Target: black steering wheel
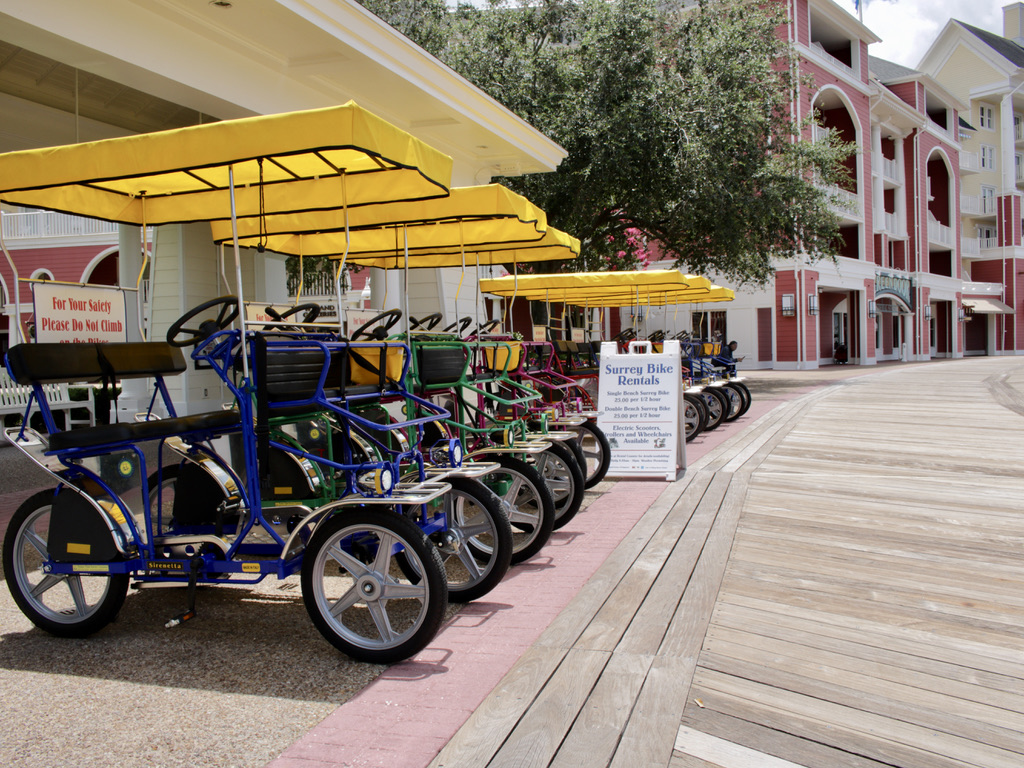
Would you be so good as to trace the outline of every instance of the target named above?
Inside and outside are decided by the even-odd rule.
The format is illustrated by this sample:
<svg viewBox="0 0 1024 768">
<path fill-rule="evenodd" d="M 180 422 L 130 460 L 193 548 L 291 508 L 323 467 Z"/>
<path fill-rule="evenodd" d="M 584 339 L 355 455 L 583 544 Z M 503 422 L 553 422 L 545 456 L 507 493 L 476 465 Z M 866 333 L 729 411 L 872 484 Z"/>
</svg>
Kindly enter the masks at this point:
<svg viewBox="0 0 1024 768">
<path fill-rule="evenodd" d="M 482 335 L 488 333 L 501 325 L 501 319 L 495 319 L 480 325 L 477 330 L 477 335 Z"/>
<path fill-rule="evenodd" d="M 461 337 L 469 326 L 473 321 L 473 317 L 466 316 L 457 321 L 452 323 L 443 329 L 443 332 L 451 332 L 456 334 Z"/>
<path fill-rule="evenodd" d="M 239 311 L 239 304 L 236 296 L 222 296 L 203 303 L 190 310 L 183 315 L 168 329 L 166 338 L 168 343 L 176 347 L 184 347 L 193 345 L 203 341 L 219 331 L 226 329 L 237 318 Z M 186 324 L 199 315 L 215 307 L 219 308 L 215 319 L 208 318 L 201 321 L 197 328 L 186 327 Z"/>
<path fill-rule="evenodd" d="M 400 309 L 387 310 L 372 318 L 350 334 L 350 339 L 354 341 L 358 339 L 362 336 L 371 336 L 377 340 L 382 340 L 386 338 L 387 332 L 397 324 L 403 314 Z M 375 325 L 379 327 L 375 327 L 371 335 L 367 330 Z"/>
<path fill-rule="evenodd" d="M 613 337 L 613 340 L 620 343 L 624 343 L 636 338 L 636 332 L 632 327 L 624 329 L 618 334 Z"/>
<path fill-rule="evenodd" d="M 439 324 L 443 318 L 443 316 L 440 312 L 436 312 L 419 319 L 410 316 L 410 330 L 415 330 L 419 329 L 423 326 L 425 326 L 425 330 L 431 330 Z"/>
<path fill-rule="evenodd" d="M 319 304 L 313 303 L 304 303 L 290 308 L 286 311 L 282 313 L 278 313 L 274 307 L 268 305 L 265 309 L 266 313 L 274 320 L 278 322 L 282 322 L 300 312 L 304 313 L 300 322 L 300 325 L 314 322 L 320 314 L 321 308 Z M 290 328 L 297 329 L 295 325 Z"/>
</svg>

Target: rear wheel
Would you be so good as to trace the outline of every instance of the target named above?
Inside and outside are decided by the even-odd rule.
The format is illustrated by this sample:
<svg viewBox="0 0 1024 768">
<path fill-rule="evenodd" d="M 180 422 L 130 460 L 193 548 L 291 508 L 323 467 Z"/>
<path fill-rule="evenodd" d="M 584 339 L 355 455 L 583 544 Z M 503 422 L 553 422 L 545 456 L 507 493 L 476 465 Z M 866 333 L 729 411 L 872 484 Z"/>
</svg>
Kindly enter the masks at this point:
<svg viewBox="0 0 1024 768">
<path fill-rule="evenodd" d="M 707 420 L 705 426 L 705 431 L 711 431 L 717 428 L 723 421 L 725 416 L 728 411 L 728 404 L 723 395 L 718 394 L 714 388 L 708 387 L 701 391 L 700 396 L 702 398 L 707 410 Z"/>
<path fill-rule="evenodd" d="M 609 468 L 611 455 L 611 450 L 607 437 L 601 429 L 592 421 L 588 421 L 574 428 L 577 435 L 577 441 L 585 458 L 585 463 L 581 465 L 585 476 L 584 488 L 588 489 L 593 487 L 605 478 Z"/>
<path fill-rule="evenodd" d="M 356 509 L 332 515 L 319 526 L 310 540 L 303 562 L 301 577 L 303 600 L 313 623 L 330 643 L 354 659 L 383 664 L 403 660 L 423 649 L 438 632 L 447 606 L 447 588 L 441 559 L 436 549 L 413 522 L 389 510 Z M 417 584 L 405 576 L 395 557 L 400 553 L 420 577 Z"/>
<path fill-rule="evenodd" d="M 717 390 L 726 397 L 728 406 L 727 411 L 723 419 L 726 422 L 731 422 L 737 419 L 742 413 L 744 401 L 739 392 L 726 384 Z"/>
<path fill-rule="evenodd" d="M 13 515 L 4 540 L 3 565 L 8 586 L 15 602 L 26 616 L 37 626 L 53 635 L 80 638 L 94 633 L 108 624 L 116 617 L 125 600 L 129 583 L 129 575 L 46 574 L 42 565 L 50 559 L 48 548 L 50 522 L 54 493 L 48 490 L 37 493 L 24 502 Z"/>
<path fill-rule="evenodd" d="M 584 479 L 583 474 L 571 450 L 557 441 L 552 441 L 548 449 L 535 455 L 536 466 L 551 492 L 555 506 L 555 517 L 554 528 L 559 529 L 570 521 L 579 511 L 584 495 Z"/>
<path fill-rule="evenodd" d="M 446 478 L 453 489 L 438 500 L 446 505 L 447 530 L 431 535 L 439 553 L 445 572 L 449 597 L 451 601 L 468 602 L 489 593 L 502 579 L 510 566 L 513 549 L 512 528 L 497 496 L 478 480 L 466 478 Z M 414 583 L 418 583 L 419 576 L 403 552 L 397 555 L 401 567 Z"/>
<path fill-rule="evenodd" d="M 707 420 L 707 410 L 702 398 L 698 395 L 684 394 L 684 412 L 685 434 L 686 443 L 690 441 L 698 435 L 705 429 Z"/>
<path fill-rule="evenodd" d="M 752 402 L 752 397 L 748 387 L 744 383 L 737 381 L 730 381 L 725 385 L 736 390 L 743 399 L 743 406 L 740 415 L 745 414 L 750 407 Z"/>
<path fill-rule="evenodd" d="M 522 562 L 540 551 L 549 538 L 555 522 L 555 506 L 549 489 L 535 467 L 513 456 L 503 454 L 495 458 L 501 467 L 480 479 L 497 495 L 512 527 L 513 541 L 512 564 Z"/>
</svg>

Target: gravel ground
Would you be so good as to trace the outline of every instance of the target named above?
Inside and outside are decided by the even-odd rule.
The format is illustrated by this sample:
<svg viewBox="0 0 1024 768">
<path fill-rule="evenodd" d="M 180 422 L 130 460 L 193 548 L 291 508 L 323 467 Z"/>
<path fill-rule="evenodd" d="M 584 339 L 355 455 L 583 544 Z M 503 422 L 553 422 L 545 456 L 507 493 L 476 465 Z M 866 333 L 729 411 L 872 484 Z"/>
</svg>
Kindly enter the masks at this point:
<svg viewBox="0 0 1024 768">
<path fill-rule="evenodd" d="M 132 589 L 116 621 L 87 640 L 57 639 L 35 628 L 15 605 L 5 584 L 0 590 L 0 689 L 4 690 L 0 731 L 0 765 L 16 768 L 50 768 L 56 760 L 80 768 L 117 765 L 121 768 L 181 768 L 204 764 L 244 768 L 263 766 L 384 671 L 387 666 L 355 662 L 329 645 L 309 621 L 296 576 L 283 581 L 269 579 L 256 587 L 226 586 L 200 588 L 197 599 L 197 618 L 175 629 L 164 629 L 164 622 L 185 610 L 184 589 Z M 584 504 L 589 504 L 611 486 L 604 482 L 588 492 Z M 447 615 L 454 615 L 461 605 L 451 604 Z"/>
</svg>

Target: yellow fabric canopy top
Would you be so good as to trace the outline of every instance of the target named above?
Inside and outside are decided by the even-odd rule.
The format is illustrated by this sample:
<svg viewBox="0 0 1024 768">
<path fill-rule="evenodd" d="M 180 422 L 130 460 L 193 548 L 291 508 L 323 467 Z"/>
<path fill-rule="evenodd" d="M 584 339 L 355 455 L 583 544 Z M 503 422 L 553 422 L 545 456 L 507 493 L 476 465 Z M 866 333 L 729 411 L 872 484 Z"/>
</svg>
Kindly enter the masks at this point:
<svg viewBox="0 0 1024 768">
<path fill-rule="evenodd" d="M 494 295 L 577 305 L 604 306 L 627 306 L 635 304 L 669 304 L 726 301 L 734 299 L 734 293 L 729 289 L 712 285 L 708 279 L 700 276 L 683 274 L 676 270 L 653 270 L 647 271 L 602 272 L 512 276 L 480 280 L 481 292 Z"/>
<path fill-rule="evenodd" d="M 266 250 L 289 255 L 345 257 L 347 262 L 383 268 L 403 268 L 407 249 L 410 267 L 437 267 L 467 264 L 489 264 L 573 258 L 580 252 L 579 240 L 548 226 L 545 213 L 525 198 L 498 184 L 453 188 L 449 197 L 364 207 L 348 211 L 339 209 L 238 220 L 239 244 L 245 247 L 263 245 Z M 211 226 L 215 242 L 231 240 L 230 222 L 216 221 Z"/>
<path fill-rule="evenodd" d="M 41 208 L 129 224 L 179 223 L 230 218 L 229 169 L 233 170 L 238 216 L 243 216 L 349 207 L 446 195 L 450 186 L 451 158 L 351 102 L 338 107 L 231 120 L 172 130 L 43 149 L 0 154 L 0 200 L 11 204 Z"/>
</svg>

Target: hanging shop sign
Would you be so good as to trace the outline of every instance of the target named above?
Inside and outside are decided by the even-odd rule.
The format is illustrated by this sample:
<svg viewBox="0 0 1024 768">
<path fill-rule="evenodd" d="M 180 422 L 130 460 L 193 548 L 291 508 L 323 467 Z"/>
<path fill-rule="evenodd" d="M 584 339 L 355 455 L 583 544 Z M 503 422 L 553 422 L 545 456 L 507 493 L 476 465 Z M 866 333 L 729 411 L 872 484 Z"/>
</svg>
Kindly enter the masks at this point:
<svg viewBox="0 0 1024 768">
<path fill-rule="evenodd" d="M 685 467 L 685 430 L 682 421 L 684 411 L 681 381 L 680 342 L 669 339 L 661 353 L 653 353 L 649 342 L 631 342 L 628 354 L 620 354 L 616 344 L 607 342 L 601 345 L 599 377 L 599 407 L 598 426 L 608 437 L 611 453 L 608 475 L 614 477 L 637 476 L 662 476 L 667 480 L 675 480 L 680 470 Z"/>
<path fill-rule="evenodd" d="M 43 281 L 33 283 L 34 321 L 35 340 L 39 342 L 69 343 L 74 342 L 101 343 L 127 341 L 125 292 L 115 287 L 87 286 Z"/>
<path fill-rule="evenodd" d="M 876 272 L 875 279 L 875 299 L 888 294 L 895 296 L 902 300 L 913 311 L 913 281 L 908 277 L 900 276 L 882 272 Z"/>
</svg>

